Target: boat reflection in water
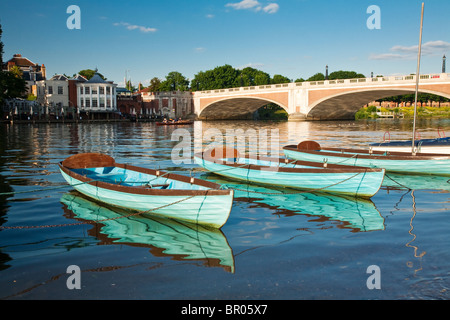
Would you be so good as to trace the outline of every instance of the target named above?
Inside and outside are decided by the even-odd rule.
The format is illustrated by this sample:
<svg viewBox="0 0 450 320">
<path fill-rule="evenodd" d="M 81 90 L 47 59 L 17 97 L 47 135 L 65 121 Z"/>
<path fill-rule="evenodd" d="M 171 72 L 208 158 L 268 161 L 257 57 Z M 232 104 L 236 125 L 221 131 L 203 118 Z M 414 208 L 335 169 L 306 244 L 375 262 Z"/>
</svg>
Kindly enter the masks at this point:
<svg viewBox="0 0 450 320">
<path fill-rule="evenodd" d="M 76 191 L 65 193 L 60 200 L 64 206 L 64 210 L 69 217 L 95 223 L 99 228 L 90 231 L 91 235 L 98 237 L 103 241 L 113 244 L 125 244 L 133 246 L 148 246 L 153 256 L 169 256 L 176 260 L 194 260 L 203 261 L 207 267 L 222 267 L 228 272 L 234 273 L 234 259 L 232 250 L 224 234 L 218 229 L 189 223 L 167 218 L 149 216 L 131 215 L 131 211 L 124 210 L 117 208 L 112 209 L 89 200 Z"/>
<path fill-rule="evenodd" d="M 202 179 L 209 180 L 226 186 L 231 189 L 235 189 L 235 201 L 241 201 L 257 203 L 275 208 L 279 211 L 284 211 L 285 214 L 297 214 L 326 217 L 328 219 L 343 222 L 345 228 L 350 228 L 357 232 L 364 232 L 381 230 L 385 229 L 384 219 L 371 200 L 348 196 L 338 196 L 334 195 L 318 194 L 292 189 L 282 188 L 269 188 L 254 184 L 238 183 L 234 180 L 223 178 L 209 173 L 201 176 Z"/>
<path fill-rule="evenodd" d="M 407 175 L 403 174 L 387 173 L 383 182 L 382 188 L 403 189 L 416 190 L 433 190 L 450 191 L 450 179 L 448 176 L 430 175 Z"/>
</svg>

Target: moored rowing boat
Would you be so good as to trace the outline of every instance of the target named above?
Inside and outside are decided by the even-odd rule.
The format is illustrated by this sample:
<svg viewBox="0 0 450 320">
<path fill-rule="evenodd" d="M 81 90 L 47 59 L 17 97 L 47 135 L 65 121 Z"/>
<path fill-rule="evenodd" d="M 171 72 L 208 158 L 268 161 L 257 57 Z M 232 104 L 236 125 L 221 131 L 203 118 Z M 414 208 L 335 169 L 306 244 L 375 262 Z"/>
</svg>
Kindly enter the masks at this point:
<svg viewBox="0 0 450 320">
<path fill-rule="evenodd" d="M 216 174 L 247 182 L 306 190 L 310 192 L 322 192 L 356 196 L 369 198 L 378 192 L 384 177 L 384 169 L 361 168 L 350 166 L 319 164 L 314 162 L 294 161 L 283 159 L 264 157 L 242 156 L 234 149 L 227 149 L 221 150 L 217 148 L 201 153 L 195 154 L 195 160 L 198 165 Z"/>
<path fill-rule="evenodd" d="M 63 161 L 58 165 L 65 180 L 79 192 L 93 199 L 113 206 L 140 211 L 145 214 L 154 214 L 201 224 L 209 225 L 216 228 L 220 228 L 226 223 L 231 210 L 233 199 L 233 191 L 224 189 L 214 183 L 181 175 L 117 163 L 112 157 L 97 153 L 85 153 L 72 156 Z"/>
<path fill-rule="evenodd" d="M 450 155 L 446 154 L 433 154 L 398 152 L 388 152 L 360 149 L 338 148 L 322 148 L 317 142 L 311 141 L 304 141 L 296 146 L 290 145 L 283 147 L 283 151 L 288 158 L 305 161 L 323 162 L 353 166 L 359 166 L 373 168 L 382 168 L 389 172 L 394 172 L 406 174 L 422 174 L 441 175 L 446 176 L 450 175 Z"/>
</svg>

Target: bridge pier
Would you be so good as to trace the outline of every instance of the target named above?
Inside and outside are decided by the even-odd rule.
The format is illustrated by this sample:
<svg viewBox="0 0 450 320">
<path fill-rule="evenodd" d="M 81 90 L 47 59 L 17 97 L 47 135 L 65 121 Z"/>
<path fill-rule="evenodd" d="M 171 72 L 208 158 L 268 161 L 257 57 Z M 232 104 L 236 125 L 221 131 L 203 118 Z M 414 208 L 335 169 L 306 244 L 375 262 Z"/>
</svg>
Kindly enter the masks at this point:
<svg viewBox="0 0 450 320">
<path fill-rule="evenodd" d="M 299 112 L 295 112 L 297 113 L 292 113 L 288 115 L 288 121 L 303 121 L 308 120 L 307 117 L 308 116 L 304 114 Z"/>
</svg>

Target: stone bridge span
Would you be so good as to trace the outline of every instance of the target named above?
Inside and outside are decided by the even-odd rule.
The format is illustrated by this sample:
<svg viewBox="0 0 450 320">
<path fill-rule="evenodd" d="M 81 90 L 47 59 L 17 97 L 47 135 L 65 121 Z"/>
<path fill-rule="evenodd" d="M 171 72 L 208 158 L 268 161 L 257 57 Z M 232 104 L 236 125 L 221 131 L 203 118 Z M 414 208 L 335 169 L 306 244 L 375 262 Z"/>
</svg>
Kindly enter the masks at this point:
<svg viewBox="0 0 450 320">
<path fill-rule="evenodd" d="M 287 111 L 290 120 L 339 120 L 354 119 L 354 114 L 363 106 L 375 100 L 387 97 L 415 93 L 416 78 L 413 74 L 406 76 L 398 76 L 337 80 L 330 80 L 310 82 L 291 83 L 234 88 L 194 92 L 193 100 L 194 106 L 194 111 L 200 119 L 212 120 L 225 119 L 244 119 L 261 107 L 269 103 L 275 103 Z M 445 97 L 450 99 L 450 73 L 420 75 L 419 92 L 424 93 L 429 93 Z"/>
</svg>

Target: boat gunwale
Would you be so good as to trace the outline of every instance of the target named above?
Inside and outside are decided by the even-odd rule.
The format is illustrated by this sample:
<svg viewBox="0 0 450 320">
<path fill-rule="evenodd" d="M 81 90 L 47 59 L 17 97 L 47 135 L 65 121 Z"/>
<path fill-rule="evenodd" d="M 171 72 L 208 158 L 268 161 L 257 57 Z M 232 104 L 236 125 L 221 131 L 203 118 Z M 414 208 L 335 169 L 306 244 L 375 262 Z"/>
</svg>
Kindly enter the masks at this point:
<svg viewBox="0 0 450 320">
<path fill-rule="evenodd" d="M 338 157 L 345 158 L 349 158 L 349 156 L 362 159 L 381 160 L 414 160 L 418 161 L 423 160 L 450 160 L 450 155 L 446 154 L 422 153 L 418 153 L 414 155 L 410 152 L 383 151 L 364 149 L 340 148 L 322 148 L 319 150 L 298 150 L 296 145 L 288 145 L 283 147 L 283 150 L 293 151 L 295 152 L 319 155 Z M 351 155 L 347 154 L 349 153 L 354 153 Z"/>
<path fill-rule="evenodd" d="M 296 160 L 285 158 L 277 158 L 262 156 L 254 156 L 246 155 L 240 158 L 277 162 L 280 164 L 285 164 L 287 160 L 290 164 L 307 166 L 312 168 L 292 168 L 276 166 L 276 167 L 263 165 L 251 164 L 246 165 L 234 162 L 235 163 L 230 163 L 225 160 L 215 158 L 211 156 L 205 155 L 205 151 L 194 155 L 195 157 L 206 160 L 213 163 L 230 167 L 239 168 L 250 170 L 269 171 L 292 173 L 344 173 L 377 172 L 381 172 L 385 170 L 382 168 L 373 168 L 356 166 L 335 164 L 327 163 L 326 167 L 321 163 L 309 161 Z"/>
<path fill-rule="evenodd" d="M 163 171 L 159 171 L 159 176 L 169 179 L 206 187 L 212 189 L 204 190 L 174 189 L 158 189 L 127 186 L 96 180 L 77 173 L 73 171 L 74 168 L 70 168 L 63 165 L 63 162 L 59 162 L 59 167 L 64 173 L 71 177 L 89 185 L 114 191 L 132 194 L 155 196 L 207 196 L 230 195 L 233 191 L 229 189 L 219 189 L 221 186 L 215 183 L 195 178 L 185 176 L 173 173 L 168 173 Z M 154 175 L 156 176 L 157 170 L 134 166 L 126 164 L 114 163 L 114 166 L 128 170 Z M 87 166 L 83 168 L 95 168 L 98 166 Z"/>
</svg>

